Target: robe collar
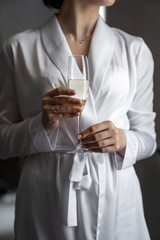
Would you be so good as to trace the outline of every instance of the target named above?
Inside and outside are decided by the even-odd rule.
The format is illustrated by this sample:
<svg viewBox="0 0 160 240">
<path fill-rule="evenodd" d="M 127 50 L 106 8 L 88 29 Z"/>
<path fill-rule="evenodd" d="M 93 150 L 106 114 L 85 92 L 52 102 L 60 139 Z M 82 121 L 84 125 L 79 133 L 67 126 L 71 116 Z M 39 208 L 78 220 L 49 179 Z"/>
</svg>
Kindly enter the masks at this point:
<svg viewBox="0 0 160 240">
<path fill-rule="evenodd" d="M 103 20 L 100 15 L 99 17 L 92 37 L 88 58 L 89 62 L 90 76 L 90 88 L 97 79 L 102 79 L 103 75 L 107 68 L 113 54 L 114 44 L 114 34 L 112 30 Z M 43 43 L 46 51 L 50 58 L 59 70 L 64 78 L 64 85 L 68 86 L 68 58 L 72 53 L 55 14 L 54 14 L 49 21 L 42 26 L 40 30 Z"/>
</svg>

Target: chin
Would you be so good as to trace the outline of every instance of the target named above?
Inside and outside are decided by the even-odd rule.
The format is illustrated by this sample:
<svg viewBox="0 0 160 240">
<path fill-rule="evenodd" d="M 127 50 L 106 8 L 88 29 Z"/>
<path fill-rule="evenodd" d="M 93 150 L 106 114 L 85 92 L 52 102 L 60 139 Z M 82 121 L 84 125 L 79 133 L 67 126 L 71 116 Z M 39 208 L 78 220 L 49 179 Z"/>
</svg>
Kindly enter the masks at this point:
<svg viewBox="0 0 160 240">
<path fill-rule="evenodd" d="M 112 6 L 115 2 L 115 0 L 98 0 L 101 6 Z"/>
</svg>

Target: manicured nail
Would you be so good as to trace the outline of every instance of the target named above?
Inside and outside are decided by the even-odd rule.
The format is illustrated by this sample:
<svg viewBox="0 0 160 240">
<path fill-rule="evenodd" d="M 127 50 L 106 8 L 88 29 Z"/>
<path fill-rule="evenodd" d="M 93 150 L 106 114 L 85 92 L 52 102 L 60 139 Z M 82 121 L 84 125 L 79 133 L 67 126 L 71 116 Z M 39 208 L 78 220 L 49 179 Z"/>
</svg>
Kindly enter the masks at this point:
<svg viewBox="0 0 160 240">
<path fill-rule="evenodd" d="M 75 103 L 81 104 L 81 101 L 79 100 L 75 100 Z"/>
<path fill-rule="evenodd" d="M 79 140 L 81 139 L 81 135 L 79 133 L 77 137 L 78 137 L 78 141 Z"/>
<path fill-rule="evenodd" d="M 74 89 L 71 89 L 71 93 L 73 94 L 77 94 L 76 93 Z"/>
</svg>

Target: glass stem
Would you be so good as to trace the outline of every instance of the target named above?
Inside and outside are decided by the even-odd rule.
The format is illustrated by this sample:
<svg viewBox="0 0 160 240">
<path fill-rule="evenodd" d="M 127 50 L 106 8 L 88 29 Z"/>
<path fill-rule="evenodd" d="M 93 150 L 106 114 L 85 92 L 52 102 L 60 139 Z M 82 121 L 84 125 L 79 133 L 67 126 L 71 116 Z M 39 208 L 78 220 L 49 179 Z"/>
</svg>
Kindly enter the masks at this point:
<svg viewBox="0 0 160 240">
<path fill-rule="evenodd" d="M 83 113 L 80 113 L 79 117 L 78 115 L 78 135 L 81 131 L 81 114 Z M 79 145 L 78 143 L 80 149 L 81 147 L 82 149 L 81 139 L 79 139 Z"/>
</svg>

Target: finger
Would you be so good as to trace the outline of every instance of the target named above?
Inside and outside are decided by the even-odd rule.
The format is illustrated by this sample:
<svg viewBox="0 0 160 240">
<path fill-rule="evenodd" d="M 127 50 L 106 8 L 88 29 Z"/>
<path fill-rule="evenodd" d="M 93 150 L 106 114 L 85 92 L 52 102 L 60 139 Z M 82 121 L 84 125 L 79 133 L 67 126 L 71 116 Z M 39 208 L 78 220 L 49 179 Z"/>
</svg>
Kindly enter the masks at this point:
<svg viewBox="0 0 160 240">
<path fill-rule="evenodd" d="M 78 116 L 81 114 L 78 112 L 74 113 L 60 113 L 56 114 L 58 113 L 53 113 L 53 116 L 54 120 L 57 120 L 69 118 L 73 118 Z"/>
<path fill-rule="evenodd" d="M 91 143 L 100 142 L 98 141 L 104 140 L 111 137 L 112 136 L 112 132 L 110 130 L 106 130 L 104 131 L 103 131 L 87 136 L 86 137 L 82 139 L 82 143 L 84 144 Z"/>
<path fill-rule="evenodd" d="M 80 99 L 68 97 L 55 97 L 53 98 L 49 97 L 45 97 L 43 100 L 43 105 L 49 104 L 52 105 L 57 105 L 55 104 L 64 105 L 77 105 L 81 106 L 82 105 L 82 101 Z"/>
<path fill-rule="evenodd" d="M 74 113 L 81 112 L 82 110 L 82 108 L 78 107 L 74 107 L 59 105 L 47 105 L 45 109 L 48 111 L 53 112 L 57 114 L 58 113 Z"/>
<path fill-rule="evenodd" d="M 107 138 L 109 139 L 105 139 L 97 142 L 89 143 L 85 143 L 85 145 L 82 141 L 82 145 L 85 149 L 86 148 L 90 150 L 97 148 L 98 148 L 98 149 L 107 147 L 111 145 L 114 145 L 114 140 L 111 138 Z"/>
<path fill-rule="evenodd" d="M 89 151 L 95 152 L 104 153 L 110 153 L 117 152 L 118 151 L 115 145 L 111 145 L 103 148 L 94 148 Z"/>
<path fill-rule="evenodd" d="M 79 133 L 79 135 L 81 138 L 82 139 L 86 137 L 95 133 L 97 133 L 108 129 L 112 129 L 114 126 L 114 124 L 110 121 L 104 121 L 104 122 L 96 124 L 90 127 Z"/>
<path fill-rule="evenodd" d="M 63 95 L 71 95 L 69 96 L 75 95 L 75 90 L 63 87 L 58 87 L 60 88 L 56 88 L 47 93 L 46 95 L 49 96 L 53 97 Z"/>
</svg>

